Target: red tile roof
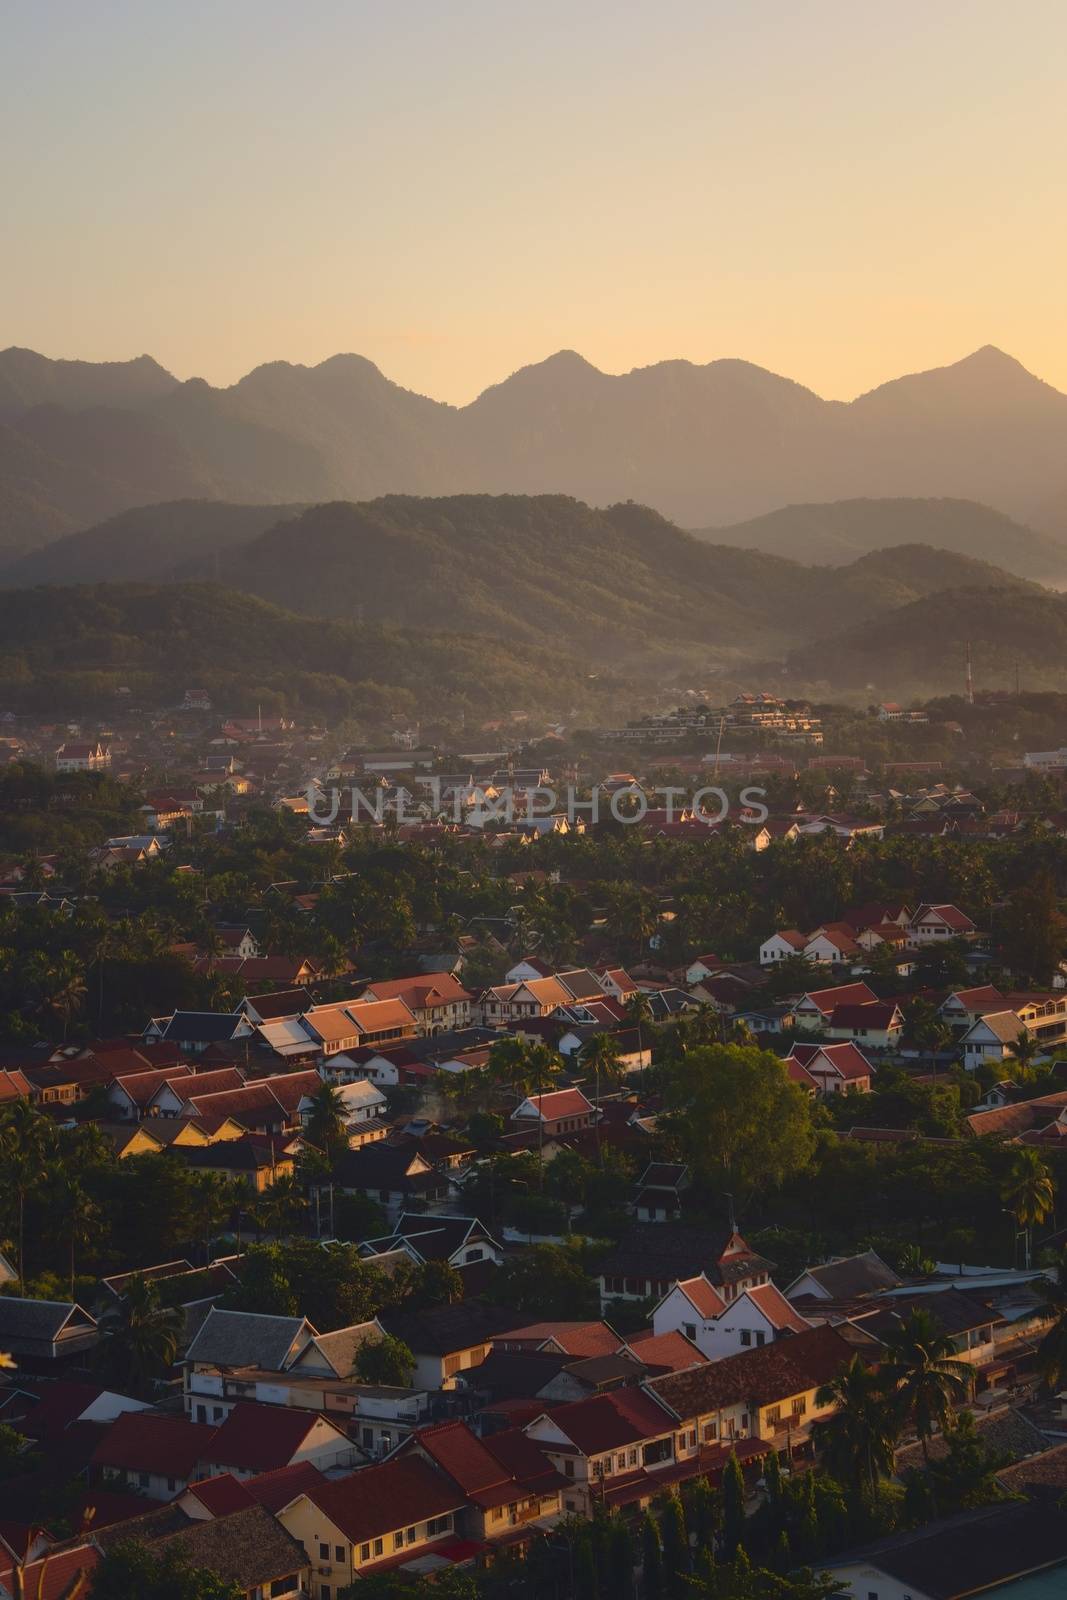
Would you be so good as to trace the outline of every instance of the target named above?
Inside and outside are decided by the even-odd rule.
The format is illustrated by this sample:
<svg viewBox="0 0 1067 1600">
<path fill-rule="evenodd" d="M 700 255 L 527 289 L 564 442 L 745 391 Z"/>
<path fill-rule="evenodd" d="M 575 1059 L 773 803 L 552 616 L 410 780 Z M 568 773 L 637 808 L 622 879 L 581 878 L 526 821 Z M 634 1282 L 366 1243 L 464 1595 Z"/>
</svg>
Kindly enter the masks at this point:
<svg viewBox="0 0 1067 1600">
<path fill-rule="evenodd" d="M 743 1291 L 752 1300 L 777 1330 L 788 1330 L 793 1333 L 802 1333 L 811 1328 L 812 1324 L 799 1314 L 778 1288 L 772 1282 Z"/>
<path fill-rule="evenodd" d="M 680 1282 L 675 1286 L 683 1292 L 700 1315 L 708 1320 L 718 1317 L 726 1308 L 727 1303 L 712 1284 L 704 1276 L 700 1275 Z"/>
<path fill-rule="evenodd" d="M 262 1473 L 287 1465 L 320 1419 L 319 1413 L 253 1402 L 239 1402 L 219 1426 L 211 1443 L 209 1459 L 227 1468 Z"/>
<path fill-rule="evenodd" d="M 673 1372 L 703 1363 L 709 1359 L 680 1331 L 671 1331 L 657 1336 L 651 1329 L 631 1336 L 629 1343 L 634 1354 L 647 1366 Z"/>
<path fill-rule="evenodd" d="M 836 1044 L 809 1044 L 799 1043 L 794 1045 L 787 1060 L 798 1062 L 807 1077 L 817 1057 L 822 1057 L 847 1081 L 858 1081 L 870 1078 L 874 1069 L 854 1043 L 847 1041 Z M 868 1011 L 867 1007 L 853 1008 L 836 1008 L 834 1014 L 835 1019 L 841 1010 L 853 1010 L 863 1013 Z"/>
<path fill-rule="evenodd" d="M 550 1409 L 546 1414 L 583 1455 L 594 1455 L 671 1432 L 672 1418 L 651 1397 L 638 1390 L 620 1390 Z"/>
<path fill-rule="evenodd" d="M 467 1502 L 464 1494 L 448 1476 L 417 1455 L 408 1455 L 361 1470 L 346 1478 L 327 1482 L 305 1491 L 312 1503 L 325 1514 L 350 1542 L 357 1544 L 433 1518 L 461 1510 Z"/>
<path fill-rule="evenodd" d="M 36 1600 L 64 1600 L 76 1593 L 86 1592 L 87 1586 L 84 1577 L 80 1587 L 76 1587 L 80 1575 L 92 1574 L 102 1557 L 94 1545 L 86 1543 L 56 1554 L 50 1553 L 26 1567 L 20 1574 L 24 1593 Z M 0 1587 L 13 1594 L 19 1592 L 16 1588 L 17 1579 L 12 1568 L 0 1566 Z"/>
<path fill-rule="evenodd" d="M 616 1353 L 623 1342 L 606 1323 L 599 1321 L 584 1322 L 546 1321 L 509 1331 L 493 1341 L 498 1347 L 513 1349 L 521 1346 L 537 1350 L 550 1341 L 563 1353 L 577 1357 L 589 1357 Z"/>
<path fill-rule="evenodd" d="M 829 1016 L 837 1005 L 850 1004 L 862 1004 L 876 1001 L 878 997 L 865 982 L 856 982 L 821 990 L 808 992 L 803 998 L 813 1004 L 825 1016 Z"/>
<path fill-rule="evenodd" d="M 593 1111 L 593 1105 L 579 1089 L 562 1089 L 528 1097 L 529 1103 L 539 1110 L 544 1119 L 549 1120 L 586 1115 Z"/>
<path fill-rule="evenodd" d="M 113 1422 L 93 1454 L 93 1464 L 113 1469 L 147 1473 L 184 1480 L 191 1476 L 200 1462 L 207 1459 L 216 1432 L 209 1426 L 191 1422 L 184 1418 L 146 1412 L 128 1412 L 121 1415 Z"/>
</svg>

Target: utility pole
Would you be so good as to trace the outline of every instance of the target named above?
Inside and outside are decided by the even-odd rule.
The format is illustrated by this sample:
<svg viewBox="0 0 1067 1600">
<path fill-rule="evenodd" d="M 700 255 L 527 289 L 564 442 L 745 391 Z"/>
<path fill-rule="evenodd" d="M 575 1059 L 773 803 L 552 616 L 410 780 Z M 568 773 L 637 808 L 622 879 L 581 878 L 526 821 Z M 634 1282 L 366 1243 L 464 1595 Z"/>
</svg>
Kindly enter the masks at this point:
<svg viewBox="0 0 1067 1600">
<path fill-rule="evenodd" d="M 968 704 L 973 706 L 974 700 L 971 647 L 971 643 L 968 639 L 966 646 L 966 696 Z"/>
</svg>

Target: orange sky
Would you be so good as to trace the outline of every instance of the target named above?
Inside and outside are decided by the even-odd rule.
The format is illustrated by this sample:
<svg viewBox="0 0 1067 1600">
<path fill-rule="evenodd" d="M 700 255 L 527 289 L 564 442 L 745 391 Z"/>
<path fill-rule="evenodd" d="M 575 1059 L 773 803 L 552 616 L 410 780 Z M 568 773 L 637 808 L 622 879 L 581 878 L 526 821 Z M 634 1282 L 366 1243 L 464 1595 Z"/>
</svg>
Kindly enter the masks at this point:
<svg viewBox="0 0 1067 1600">
<path fill-rule="evenodd" d="M 611 372 L 669 357 L 743 356 L 842 399 L 905 371 L 946 363 L 985 343 L 998 344 L 1056 386 L 1067 390 L 1067 320 L 1064 309 L 1067 6 L 1060 0 L 899 0 L 892 8 L 857 0 L 462 0 L 226 0 L 39 1 L 6 14 L 0 143 L 6 223 L 0 262 L 0 341 L 93 360 L 151 353 L 178 374 L 227 383 L 264 359 L 315 362 L 338 350 L 360 351 L 405 385 L 459 403 L 522 364 L 570 346 Z"/>
</svg>

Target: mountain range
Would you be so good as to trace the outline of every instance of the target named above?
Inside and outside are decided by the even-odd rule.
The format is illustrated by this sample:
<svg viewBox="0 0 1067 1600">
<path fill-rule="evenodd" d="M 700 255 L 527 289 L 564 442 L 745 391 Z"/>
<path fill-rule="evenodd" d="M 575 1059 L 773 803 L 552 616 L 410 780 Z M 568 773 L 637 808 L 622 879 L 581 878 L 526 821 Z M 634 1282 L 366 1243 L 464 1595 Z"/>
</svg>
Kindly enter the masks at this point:
<svg viewBox="0 0 1067 1600">
<path fill-rule="evenodd" d="M 312 368 L 280 362 L 260 366 L 227 389 L 175 378 L 148 357 L 117 363 L 58 362 L 16 347 L 0 353 L 0 549 L 12 556 L 134 506 L 185 498 L 254 503 L 308 504 L 398 494 L 563 493 L 600 505 L 630 497 L 685 525 L 705 528 L 764 516 L 784 506 L 885 496 L 976 501 L 1045 533 L 1067 535 L 1067 398 L 1003 353 L 987 346 L 951 366 L 897 379 L 847 403 L 825 400 L 801 385 L 741 360 L 667 361 L 618 376 L 603 373 L 569 350 L 522 369 L 459 409 L 404 390 L 358 355 L 338 355 Z"/>
</svg>

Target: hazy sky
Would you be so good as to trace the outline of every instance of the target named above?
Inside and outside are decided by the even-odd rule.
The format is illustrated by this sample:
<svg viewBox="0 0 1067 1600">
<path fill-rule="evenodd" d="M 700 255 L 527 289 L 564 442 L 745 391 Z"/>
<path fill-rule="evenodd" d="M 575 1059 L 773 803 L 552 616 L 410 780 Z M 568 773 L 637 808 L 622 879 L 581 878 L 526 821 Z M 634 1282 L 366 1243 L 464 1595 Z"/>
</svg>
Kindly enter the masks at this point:
<svg viewBox="0 0 1067 1600">
<path fill-rule="evenodd" d="M 1067 0 L 507 0 L 5 0 L 0 3 L 0 342 L 98 360 L 150 352 L 176 373 L 226 383 L 265 359 L 315 362 L 341 349 L 365 353 L 400 383 L 460 402 L 519 366 L 569 346 L 611 372 L 669 357 L 745 356 L 834 397 L 848 397 L 901 372 L 952 361 L 987 341 L 1066 390 Z"/>
</svg>

